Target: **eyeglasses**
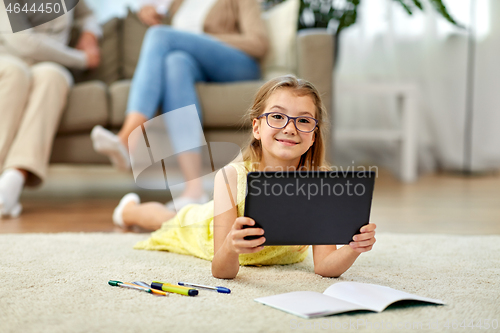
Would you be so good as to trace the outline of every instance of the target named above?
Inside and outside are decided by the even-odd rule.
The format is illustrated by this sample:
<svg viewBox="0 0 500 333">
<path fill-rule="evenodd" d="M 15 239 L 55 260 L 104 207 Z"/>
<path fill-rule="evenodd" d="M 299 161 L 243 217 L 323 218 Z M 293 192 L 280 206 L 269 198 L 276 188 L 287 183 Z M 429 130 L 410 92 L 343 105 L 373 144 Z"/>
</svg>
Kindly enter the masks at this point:
<svg viewBox="0 0 500 333">
<path fill-rule="evenodd" d="M 270 112 L 269 113 L 265 113 L 257 117 L 257 120 L 265 116 L 268 125 L 273 128 L 281 129 L 287 126 L 290 120 L 293 120 L 295 126 L 298 131 L 308 133 L 314 131 L 318 124 L 318 120 L 314 118 L 301 116 L 302 117 L 290 117 L 285 114 L 277 112 Z"/>
</svg>

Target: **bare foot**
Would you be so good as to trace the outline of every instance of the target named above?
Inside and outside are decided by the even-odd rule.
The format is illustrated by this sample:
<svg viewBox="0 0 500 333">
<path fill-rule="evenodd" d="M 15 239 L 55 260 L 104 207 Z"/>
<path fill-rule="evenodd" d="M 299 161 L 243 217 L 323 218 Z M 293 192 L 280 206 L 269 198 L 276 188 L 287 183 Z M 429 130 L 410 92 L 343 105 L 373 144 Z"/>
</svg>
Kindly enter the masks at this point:
<svg viewBox="0 0 500 333">
<path fill-rule="evenodd" d="M 147 230 L 153 231 L 159 229 L 162 225 L 162 224 L 175 216 L 176 212 L 169 210 L 162 204 L 158 202 L 151 202 L 140 204 L 134 202 L 130 202 L 123 208 L 123 219 L 124 225 L 128 227 L 137 226 Z"/>
<path fill-rule="evenodd" d="M 133 219 L 134 217 L 133 212 L 134 214 L 134 208 L 138 206 L 139 206 L 139 204 L 133 201 L 131 201 L 125 205 L 122 212 L 123 225 L 127 228 L 132 226 L 135 224 Z"/>
</svg>

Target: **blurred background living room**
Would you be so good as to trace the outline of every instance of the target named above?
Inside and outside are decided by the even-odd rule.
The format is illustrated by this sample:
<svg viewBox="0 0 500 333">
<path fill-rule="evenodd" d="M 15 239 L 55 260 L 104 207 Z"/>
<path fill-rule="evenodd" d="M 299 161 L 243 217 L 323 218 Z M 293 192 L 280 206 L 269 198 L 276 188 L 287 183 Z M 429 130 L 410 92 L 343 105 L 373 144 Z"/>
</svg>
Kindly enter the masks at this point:
<svg viewBox="0 0 500 333">
<path fill-rule="evenodd" d="M 203 125 L 207 141 L 241 143 L 249 128 L 241 128 L 241 118 L 262 80 L 288 73 L 310 80 L 322 92 L 331 120 L 328 154 L 329 162 L 336 168 L 353 171 L 374 168 L 378 171 L 373 199 L 371 222 L 376 223 L 380 232 L 473 234 L 500 234 L 500 111 L 500 64 L 500 23 L 495 19 L 500 12 L 500 2 L 493 0 L 452 0 L 430 1 L 402 0 L 263 0 L 261 4 L 270 42 L 270 52 L 262 64 L 262 77 L 260 81 L 231 84 L 201 84 L 197 86 L 204 115 Z M 166 202 L 171 199 L 170 191 L 144 189 L 137 185 L 131 172 L 119 172 L 110 165 L 108 159 L 92 151 L 90 131 L 97 124 L 115 131 L 123 123 L 128 92 L 146 27 L 137 17 L 140 0 L 86 0 L 102 28 L 100 66 L 92 71 L 72 71 L 75 80 L 54 143 L 47 180 L 41 187 L 22 191 L 23 212 L 18 218 L 0 218 L 0 233 L 57 232 L 125 232 L 112 224 L 111 215 L 121 197 L 127 192 L 137 192 L 143 200 Z M 207 183 L 203 186 L 210 192 L 213 184 Z"/>
</svg>

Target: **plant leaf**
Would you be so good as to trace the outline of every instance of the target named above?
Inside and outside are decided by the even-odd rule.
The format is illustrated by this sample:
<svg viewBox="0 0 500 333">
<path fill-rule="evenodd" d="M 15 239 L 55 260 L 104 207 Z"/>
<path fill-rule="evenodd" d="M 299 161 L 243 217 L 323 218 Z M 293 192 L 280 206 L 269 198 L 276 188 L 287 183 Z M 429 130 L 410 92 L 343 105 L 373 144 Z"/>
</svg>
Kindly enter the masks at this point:
<svg viewBox="0 0 500 333">
<path fill-rule="evenodd" d="M 332 7 L 328 12 L 321 12 L 317 4 L 319 4 L 320 0 L 316 0 L 314 1 L 315 6 L 310 5 L 314 2 L 311 0 L 300 0 L 300 18 L 298 23 L 299 29 L 314 27 L 327 27 L 331 19 L 339 22 L 337 33 L 355 23 L 357 19 L 357 10 L 358 6 L 361 2 L 361 0 L 344 0 L 344 5 L 338 6 L 335 0 L 321 0 L 324 3 L 330 3 Z M 462 24 L 458 23 L 450 14 L 447 9 L 442 0 L 426 0 L 429 1 L 435 10 L 449 22 L 458 27 L 465 28 Z M 408 15 L 412 15 L 416 9 L 423 11 L 424 10 L 423 1 L 421 0 L 393 0 L 401 5 Z M 313 26 L 306 26 L 302 18 L 302 15 L 305 9 L 311 10 L 314 15 L 315 22 L 314 22 Z M 271 6 L 287 0 L 263 0 L 263 3 L 269 4 Z"/>
<path fill-rule="evenodd" d="M 408 4 L 406 4 L 404 0 L 394 0 L 394 1 L 399 3 L 406 11 L 409 15 L 412 15 L 413 14 L 412 9 Z"/>
<path fill-rule="evenodd" d="M 352 25 L 356 22 L 357 18 L 357 5 L 354 6 L 356 7 L 352 10 L 348 10 L 343 13 L 339 20 L 339 25 L 337 29 L 337 34 L 339 34 L 343 29 L 348 27 Z"/>
<path fill-rule="evenodd" d="M 422 4 L 419 0 L 413 0 L 414 5 L 418 8 L 423 11 L 424 9 L 423 5 Z"/>
<path fill-rule="evenodd" d="M 449 13 L 445 5 L 443 4 L 442 0 L 429 0 L 437 12 L 439 12 L 446 20 L 455 25 L 459 27 L 464 28 L 464 26 L 456 21 Z"/>
</svg>

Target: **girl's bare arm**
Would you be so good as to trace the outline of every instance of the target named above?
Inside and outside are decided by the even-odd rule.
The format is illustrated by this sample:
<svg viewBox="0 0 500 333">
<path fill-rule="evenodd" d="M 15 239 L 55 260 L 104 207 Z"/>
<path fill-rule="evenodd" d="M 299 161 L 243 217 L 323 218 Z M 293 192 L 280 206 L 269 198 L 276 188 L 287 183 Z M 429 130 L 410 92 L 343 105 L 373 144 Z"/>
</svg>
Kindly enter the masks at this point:
<svg viewBox="0 0 500 333">
<path fill-rule="evenodd" d="M 236 171 L 233 167 L 227 166 L 219 171 L 216 175 L 214 185 L 214 257 L 212 263 L 212 273 L 214 277 L 221 278 L 234 278 L 237 274 L 239 270 L 239 255 L 228 250 L 225 244 L 226 237 L 230 231 L 234 222 L 237 217 L 236 199 L 237 191 L 237 175 Z"/>
<path fill-rule="evenodd" d="M 376 240 L 375 237 L 375 232 L 376 224 L 371 223 L 361 227 L 361 233 L 354 236 L 353 241 L 349 244 L 337 249 L 336 245 L 319 245 L 313 246 L 314 269 L 316 274 L 327 277 L 338 277 L 350 268 L 360 254 L 371 250 Z"/>
<path fill-rule="evenodd" d="M 252 253 L 260 251 L 263 247 L 258 246 L 265 241 L 263 237 L 253 240 L 245 240 L 244 237 L 250 235 L 263 235 L 263 230 L 259 228 L 252 228 L 244 229 L 243 225 L 254 225 L 254 220 L 243 217 L 237 217 L 237 172 L 233 167 L 228 166 L 218 172 L 215 178 L 214 191 L 214 257 L 212 263 L 212 273 L 215 278 L 235 278 L 239 270 L 239 254 L 244 253 Z"/>
</svg>

